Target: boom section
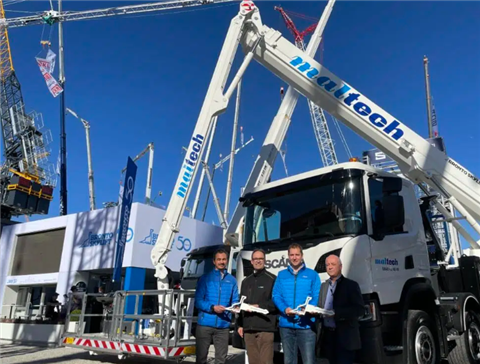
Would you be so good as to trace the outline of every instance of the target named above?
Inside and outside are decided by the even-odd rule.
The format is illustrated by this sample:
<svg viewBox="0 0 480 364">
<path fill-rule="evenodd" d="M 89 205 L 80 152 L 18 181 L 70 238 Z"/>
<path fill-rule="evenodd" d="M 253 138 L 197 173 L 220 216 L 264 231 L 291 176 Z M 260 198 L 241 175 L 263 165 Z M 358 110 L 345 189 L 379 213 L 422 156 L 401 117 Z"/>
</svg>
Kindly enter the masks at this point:
<svg viewBox="0 0 480 364">
<path fill-rule="evenodd" d="M 280 32 L 263 25 L 246 29 L 241 40 L 244 52 L 250 52 L 261 36 L 262 40 L 254 50 L 254 59 L 306 97 L 335 117 L 366 140 L 387 154 L 397 162 L 403 174 L 416 183 L 425 182 L 435 190 L 439 190 L 449 198 L 460 203 L 473 217 L 469 221 L 477 230 L 480 219 L 480 179 L 458 163 L 436 148 L 393 116 L 381 108 L 356 89 L 338 77 L 282 36 Z M 389 92 L 379 85 L 382 93 Z"/>
<path fill-rule="evenodd" d="M 210 133 L 213 123 L 213 119 L 225 111 L 229 100 L 249 63 L 253 58 L 253 52 L 249 52 L 227 90 L 224 92 L 226 81 L 231 69 L 232 65 L 246 21 L 250 19 L 252 11 L 255 7 L 252 2 L 245 1 L 240 4 L 240 10 L 237 16 L 232 19 L 228 32 L 221 51 L 203 104 L 181 168 L 159 232 L 158 239 L 151 252 L 151 260 L 156 270 L 157 284 L 158 289 L 168 288 L 167 273 L 165 263 L 172 244 L 174 236 L 178 231 L 193 184 L 200 165 L 207 137 Z"/>
</svg>

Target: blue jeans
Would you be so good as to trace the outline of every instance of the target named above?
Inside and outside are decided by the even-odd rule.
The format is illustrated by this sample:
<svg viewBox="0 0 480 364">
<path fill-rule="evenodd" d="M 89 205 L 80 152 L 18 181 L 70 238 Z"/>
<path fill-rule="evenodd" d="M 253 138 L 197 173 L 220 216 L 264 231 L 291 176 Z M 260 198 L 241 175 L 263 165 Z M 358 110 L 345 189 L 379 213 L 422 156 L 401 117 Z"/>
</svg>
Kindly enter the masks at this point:
<svg viewBox="0 0 480 364">
<path fill-rule="evenodd" d="M 310 329 L 300 329 L 282 328 L 281 326 L 280 331 L 281 340 L 284 354 L 284 364 L 297 364 L 298 354 L 298 348 L 300 351 L 303 363 L 304 364 L 315 364 L 316 361 L 315 356 L 316 333 Z"/>
</svg>

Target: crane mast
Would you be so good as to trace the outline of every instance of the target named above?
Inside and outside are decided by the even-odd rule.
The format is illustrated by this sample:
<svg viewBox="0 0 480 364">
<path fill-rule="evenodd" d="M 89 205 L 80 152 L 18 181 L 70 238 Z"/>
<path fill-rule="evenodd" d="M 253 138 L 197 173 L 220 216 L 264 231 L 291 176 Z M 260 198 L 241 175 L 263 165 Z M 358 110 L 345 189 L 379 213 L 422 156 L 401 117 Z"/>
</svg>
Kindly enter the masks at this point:
<svg viewBox="0 0 480 364">
<path fill-rule="evenodd" d="M 328 124 L 323 110 L 312 102 L 311 100 L 307 100 L 314 132 L 321 157 L 324 166 L 328 166 L 338 164 L 338 160 L 332 138 L 330 133 Z M 281 14 L 287 27 L 293 34 L 295 38 L 295 45 L 304 52 L 306 49 L 304 41 L 304 37 L 308 34 L 314 31 L 318 24 L 314 24 L 302 32 L 299 31 L 292 20 L 282 7 L 275 7 Z M 328 21 L 328 17 L 326 17 L 325 22 Z"/>
<path fill-rule="evenodd" d="M 59 83 L 64 88 L 63 63 L 63 49 L 62 22 L 95 19 L 107 17 L 128 15 L 187 8 L 232 2 L 234 0 L 178 0 L 125 6 L 82 11 L 61 11 L 61 0 L 58 11 L 52 9 L 41 13 L 17 18 L 6 19 L 3 9 L 3 1 L 0 17 L 0 31 L 3 35 L 2 44 L 0 52 L 2 72 L 2 80 L 8 84 L 3 90 L 6 96 L 2 98 L 2 127 L 4 138 L 9 145 L 7 161 L 2 167 L 1 192 L 2 196 L 2 215 L 8 217 L 12 214 L 21 214 L 28 213 L 32 209 L 20 211 L 18 207 L 14 211 L 3 202 L 7 198 L 15 200 L 16 196 L 10 193 L 10 197 L 6 196 L 9 183 L 9 168 L 10 160 L 20 158 L 15 146 L 11 143 L 12 138 L 5 139 L 13 134 L 8 127 L 10 116 L 4 106 L 8 104 L 15 105 L 23 105 L 21 98 L 20 86 L 14 72 L 10 73 L 9 69 L 13 70 L 7 32 L 7 28 L 13 28 L 32 25 L 53 25 L 59 22 L 59 40 L 60 52 L 59 56 L 60 72 Z M 67 214 L 66 150 L 66 139 L 64 117 L 65 117 L 64 92 L 60 95 L 61 109 L 61 148 L 60 172 L 61 178 L 60 215 Z M 39 179 L 46 179 L 46 186 L 43 192 L 43 198 L 52 200 L 53 187 L 57 181 L 43 176 Z M 150 202 L 149 184 L 151 192 L 151 180 L 147 184 L 146 203 Z M 44 143 L 37 140 L 35 144 L 35 149 L 44 149 Z M 36 170 L 42 164 L 35 160 Z M 42 214 L 48 212 L 43 203 Z M 34 172 L 46 174 L 45 168 L 40 172 Z M 53 167 L 49 175 L 54 176 Z M 16 188 L 17 184 L 12 184 L 10 188 Z M 153 149 L 149 157 L 153 159 Z M 42 196 L 35 192 L 35 197 Z M 22 107 L 15 107 L 14 113 L 17 108 L 22 109 Z M 38 130 L 33 134 L 38 136 Z M 36 155 L 45 155 L 40 152 Z M 44 158 L 41 162 L 46 163 Z M 3 72 L 4 68 L 8 72 Z M 25 113 L 20 110 L 20 114 Z M 18 163 L 14 160 L 13 164 Z"/>
<path fill-rule="evenodd" d="M 48 162 L 49 153 L 46 148 L 48 141 L 43 137 L 47 137 L 40 130 L 43 125 L 40 114 L 34 112 L 29 114 L 26 113 L 21 87 L 14 68 L 12 58 L 8 32 L 5 21 L 0 21 L 0 112 L 4 152 L 4 162 L 1 168 L 0 184 L 1 188 L 1 205 L 2 218 L 10 219 L 12 216 L 36 214 L 47 214 L 50 202 L 53 198 L 53 190 L 55 183 L 53 168 Z M 5 19 L 4 5 L 3 0 L 0 0 L 0 18 Z"/>
</svg>

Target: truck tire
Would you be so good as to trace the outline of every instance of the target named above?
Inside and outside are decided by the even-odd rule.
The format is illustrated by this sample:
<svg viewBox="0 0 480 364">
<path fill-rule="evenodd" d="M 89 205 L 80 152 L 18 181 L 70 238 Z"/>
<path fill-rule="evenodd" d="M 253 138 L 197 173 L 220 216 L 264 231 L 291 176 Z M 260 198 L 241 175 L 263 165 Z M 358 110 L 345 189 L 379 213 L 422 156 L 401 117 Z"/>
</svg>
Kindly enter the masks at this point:
<svg viewBox="0 0 480 364">
<path fill-rule="evenodd" d="M 405 325 L 403 344 L 404 359 L 402 363 L 409 364 L 436 364 L 440 363 L 440 355 L 438 337 L 435 328 L 434 322 L 430 316 L 425 311 L 417 310 L 409 310 L 408 313 Z"/>
<path fill-rule="evenodd" d="M 456 342 L 456 346 L 450 353 L 448 358 L 450 364 L 476 364 L 480 363 L 480 320 L 478 315 L 472 311 L 468 311 L 466 317 L 466 330 Z"/>
</svg>

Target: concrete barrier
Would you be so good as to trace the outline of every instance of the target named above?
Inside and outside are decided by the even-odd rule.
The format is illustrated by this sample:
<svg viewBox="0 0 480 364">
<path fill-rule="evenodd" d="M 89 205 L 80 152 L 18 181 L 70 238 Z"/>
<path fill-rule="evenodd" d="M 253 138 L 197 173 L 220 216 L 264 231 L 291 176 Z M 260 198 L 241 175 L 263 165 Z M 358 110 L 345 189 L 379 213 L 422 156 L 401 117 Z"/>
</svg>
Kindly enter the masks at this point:
<svg viewBox="0 0 480 364">
<path fill-rule="evenodd" d="M 0 340 L 3 340 L 18 344 L 45 346 L 58 346 L 59 342 L 64 330 L 64 324 L 39 324 L 17 323 L 4 323 L 0 323 Z"/>
</svg>

